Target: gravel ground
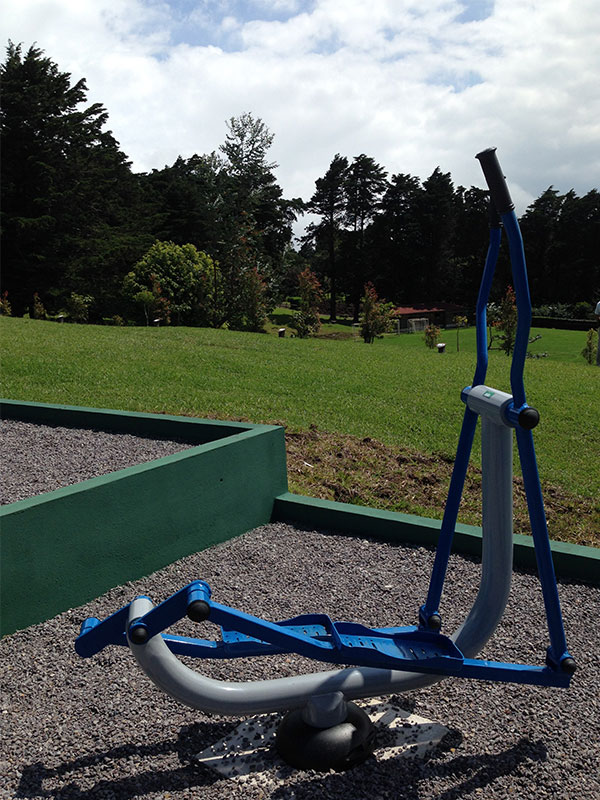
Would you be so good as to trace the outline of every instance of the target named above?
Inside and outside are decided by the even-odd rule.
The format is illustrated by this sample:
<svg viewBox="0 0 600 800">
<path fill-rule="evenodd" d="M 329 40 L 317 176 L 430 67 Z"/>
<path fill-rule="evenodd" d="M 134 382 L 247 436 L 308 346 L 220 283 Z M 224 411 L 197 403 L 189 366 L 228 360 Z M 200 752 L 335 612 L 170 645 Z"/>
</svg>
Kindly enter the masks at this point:
<svg viewBox="0 0 600 800">
<path fill-rule="evenodd" d="M 225 798 L 351 798 L 355 800 L 386 798 L 542 798 L 594 800 L 600 797 L 598 726 L 600 720 L 598 634 L 586 620 L 599 618 L 599 589 L 565 582 L 560 588 L 570 648 L 580 666 L 569 690 L 451 680 L 395 698 L 399 706 L 448 726 L 453 733 L 430 757 L 414 762 L 372 759 L 344 774 L 324 774 L 273 767 L 258 775 L 228 780 L 193 762 L 193 756 L 234 728 L 239 720 L 206 715 L 180 705 L 154 687 L 136 667 L 127 649 L 110 648 L 90 660 L 78 659 L 72 647 L 81 622 L 88 615 L 104 617 L 140 593 L 148 593 L 156 603 L 195 577 L 210 581 L 215 599 L 273 619 L 316 610 L 375 626 L 411 623 L 424 596 L 433 557 L 431 551 L 272 524 L 177 562 L 147 578 L 114 589 L 97 600 L 5 638 L 0 644 L 3 681 L 0 798 Z M 540 662 L 547 635 L 534 624 L 543 614 L 535 576 L 516 573 L 507 615 L 484 654 L 488 658 Z M 293 655 L 231 662 L 204 662 L 202 672 L 216 678 L 242 680 L 291 675 L 316 669 L 313 663 Z M 478 563 L 453 556 L 448 574 L 446 620 L 451 630 L 472 603 L 476 590 Z"/>
<path fill-rule="evenodd" d="M 126 434 L 116 434 L 84 429 L 72 429 L 56 426 L 37 425 L 8 419 L 0 422 L 0 504 L 5 504 L 44 493 L 118 470 L 172 454 L 192 446 L 186 443 L 166 440 L 157 440 Z"/>
<path fill-rule="evenodd" d="M 342 798 L 346 800 L 451 800 L 455 798 L 554 798 L 558 800 L 600 800 L 599 762 L 600 662 L 596 627 L 588 622 L 600 616 L 600 591 L 595 587 L 566 582 L 559 586 L 569 645 L 580 666 L 569 690 L 451 680 L 392 699 L 398 706 L 449 726 L 451 732 L 441 746 L 424 759 L 377 761 L 376 756 L 346 773 L 320 774 L 277 766 L 276 762 L 262 774 L 226 779 L 194 761 L 193 756 L 235 728 L 240 720 L 210 715 L 183 707 L 149 683 L 125 648 L 108 648 L 92 659 L 79 659 L 72 646 L 82 620 L 89 615 L 104 617 L 140 594 L 149 594 L 157 603 L 194 578 L 209 580 L 216 600 L 274 620 L 316 610 L 373 626 L 411 624 L 425 595 L 433 559 L 433 551 L 272 524 L 181 560 L 141 580 L 114 589 L 86 605 L 4 638 L 0 643 L 1 702 L 0 798 L 102 799 L 107 798 L 295 799 Z M 547 642 L 546 629 L 535 624 L 545 617 L 536 577 L 516 572 L 506 616 L 483 654 L 486 658 L 541 663 Z M 296 655 L 203 664 L 202 671 L 210 677 L 241 681 L 298 674 L 320 668 Z M 446 630 L 453 630 L 470 607 L 477 591 L 479 565 L 474 559 L 451 557 L 442 608 Z M 193 623 L 186 621 L 178 631 L 195 635 Z M 40 453 L 29 446 L 24 459 Z"/>
</svg>

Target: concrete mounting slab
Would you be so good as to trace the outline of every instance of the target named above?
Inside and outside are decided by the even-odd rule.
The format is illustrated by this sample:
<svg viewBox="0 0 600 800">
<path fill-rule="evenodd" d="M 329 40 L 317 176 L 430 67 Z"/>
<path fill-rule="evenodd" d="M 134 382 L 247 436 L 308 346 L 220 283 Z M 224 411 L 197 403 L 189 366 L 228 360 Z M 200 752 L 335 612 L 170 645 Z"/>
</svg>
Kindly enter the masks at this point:
<svg viewBox="0 0 600 800">
<path fill-rule="evenodd" d="M 281 719 L 279 713 L 257 716 L 243 721 L 228 735 L 196 755 L 198 762 L 213 769 L 224 777 L 231 778 L 260 773 L 269 769 L 286 766 L 275 750 L 274 743 L 277 727 Z M 439 744 L 441 740 L 449 731 L 445 726 L 399 708 L 380 698 L 372 698 L 361 704 L 377 728 L 381 746 L 375 748 L 374 756 L 379 760 L 404 757 L 412 758 L 422 756 Z"/>
</svg>

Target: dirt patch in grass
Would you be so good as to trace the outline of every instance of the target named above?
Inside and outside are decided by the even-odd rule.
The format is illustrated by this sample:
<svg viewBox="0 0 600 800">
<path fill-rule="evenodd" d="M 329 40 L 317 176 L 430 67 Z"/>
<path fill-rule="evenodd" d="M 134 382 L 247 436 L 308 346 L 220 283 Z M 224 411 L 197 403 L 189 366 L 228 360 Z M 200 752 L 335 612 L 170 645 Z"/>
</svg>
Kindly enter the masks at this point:
<svg viewBox="0 0 600 800">
<path fill-rule="evenodd" d="M 286 432 L 286 441 L 290 490 L 296 493 L 319 498 L 436 518 L 442 518 L 454 460 L 440 454 L 429 455 L 401 447 L 391 447 L 374 439 L 324 432 L 312 427 L 309 431 Z M 600 546 L 600 504 L 591 498 L 572 495 L 557 486 L 545 484 L 543 490 L 549 532 L 552 539 L 596 547 Z M 481 469 L 469 466 L 459 518 L 462 523 L 481 525 Z M 530 534 L 530 528 L 522 478 L 514 477 L 514 528 L 517 533 Z"/>
</svg>

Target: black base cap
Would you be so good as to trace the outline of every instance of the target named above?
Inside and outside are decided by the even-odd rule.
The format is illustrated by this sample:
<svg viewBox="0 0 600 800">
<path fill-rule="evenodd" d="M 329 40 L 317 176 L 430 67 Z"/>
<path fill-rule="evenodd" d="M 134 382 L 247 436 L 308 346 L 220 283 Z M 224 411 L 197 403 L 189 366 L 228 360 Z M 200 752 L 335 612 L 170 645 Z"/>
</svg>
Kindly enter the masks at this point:
<svg viewBox="0 0 600 800">
<path fill-rule="evenodd" d="M 353 702 L 347 703 L 348 714 L 346 720 L 329 728 L 318 728 L 307 724 L 302 717 L 302 710 L 298 709 L 289 712 L 283 719 L 278 728 L 275 744 L 278 753 L 289 765 L 301 769 L 309 769 L 317 771 L 343 771 L 363 762 L 372 755 L 375 745 L 375 727 L 367 714 Z"/>
</svg>

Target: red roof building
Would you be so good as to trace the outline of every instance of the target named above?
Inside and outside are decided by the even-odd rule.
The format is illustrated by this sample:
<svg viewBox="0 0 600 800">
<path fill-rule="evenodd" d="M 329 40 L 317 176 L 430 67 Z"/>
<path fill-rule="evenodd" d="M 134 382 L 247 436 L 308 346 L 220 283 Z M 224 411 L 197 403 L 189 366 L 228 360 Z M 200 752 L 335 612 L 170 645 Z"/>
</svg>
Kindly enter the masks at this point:
<svg viewBox="0 0 600 800">
<path fill-rule="evenodd" d="M 463 315 L 468 316 L 465 310 L 464 306 L 443 302 L 435 302 L 427 304 L 417 304 L 410 306 L 401 306 L 394 309 L 393 316 L 398 319 L 399 325 L 399 330 L 408 330 L 408 319 L 421 319 L 426 318 L 429 324 L 435 324 L 441 327 L 447 327 L 453 324 L 453 318 L 457 315 Z"/>
</svg>

